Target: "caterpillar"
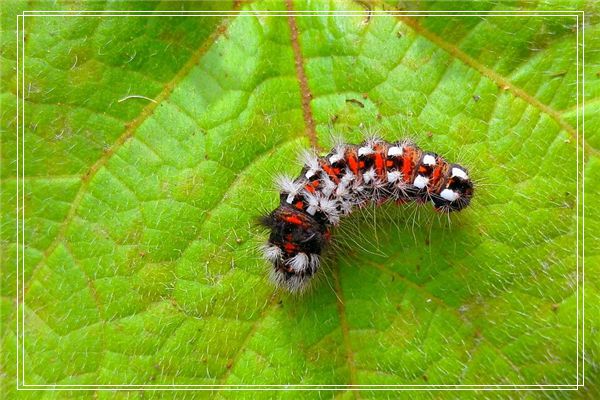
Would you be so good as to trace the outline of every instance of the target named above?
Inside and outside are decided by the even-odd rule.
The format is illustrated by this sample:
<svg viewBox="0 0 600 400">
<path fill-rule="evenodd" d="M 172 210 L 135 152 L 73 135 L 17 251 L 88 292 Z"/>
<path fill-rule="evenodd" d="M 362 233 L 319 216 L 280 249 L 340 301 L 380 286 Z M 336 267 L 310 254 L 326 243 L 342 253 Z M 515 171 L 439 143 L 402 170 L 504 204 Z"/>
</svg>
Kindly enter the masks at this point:
<svg viewBox="0 0 600 400">
<path fill-rule="evenodd" d="M 300 156 L 304 166 L 296 179 L 280 175 L 276 180 L 280 193 L 280 205 L 267 215 L 261 217 L 259 223 L 271 230 L 268 242 L 262 249 L 264 258 L 273 264 L 271 279 L 277 286 L 292 292 L 303 292 L 319 268 L 321 261 L 321 254 L 331 237 L 330 228 L 339 224 L 340 218 L 351 213 L 354 208 L 363 206 L 370 201 L 379 204 L 390 200 L 400 204 L 412 201 L 420 203 L 430 202 L 438 212 L 447 213 L 461 210 L 468 206 L 474 193 L 474 187 L 467 170 L 461 165 L 450 163 L 436 153 L 421 150 L 415 143 L 407 139 L 391 143 L 378 138 L 371 138 L 358 145 L 339 143 L 326 156 L 320 157 L 313 152 L 306 151 Z"/>
</svg>

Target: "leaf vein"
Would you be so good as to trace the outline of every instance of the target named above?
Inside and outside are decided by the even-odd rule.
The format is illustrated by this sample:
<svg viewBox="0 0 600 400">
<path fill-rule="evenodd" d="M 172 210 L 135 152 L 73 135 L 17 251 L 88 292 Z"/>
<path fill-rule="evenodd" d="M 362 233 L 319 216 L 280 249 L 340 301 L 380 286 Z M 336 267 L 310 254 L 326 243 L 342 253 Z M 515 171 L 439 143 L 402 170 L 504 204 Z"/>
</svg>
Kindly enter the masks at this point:
<svg viewBox="0 0 600 400">
<path fill-rule="evenodd" d="M 225 33 L 227 27 L 232 20 L 232 17 L 227 17 L 221 24 L 193 54 L 190 59 L 174 77 L 165 86 L 162 92 L 155 98 L 156 103 L 151 102 L 143 109 L 139 116 L 129 123 L 123 134 L 119 137 L 107 152 L 103 154 L 101 158 L 89 168 L 82 178 L 82 183 L 55 238 L 45 251 L 43 257 L 32 270 L 31 276 L 33 276 L 36 270 L 45 263 L 50 255 L 58 245 L 64 239 L 69 226 L 76 214 L 76 211 L 97 172 L 105 166 L 110 158 L 127 142 L 133 137 L 138 127 L 148 118 L 152 115 L 154 111 L 162 102 L 168 98 L 176 86 L 197 64 L 215 41 Z"/>
<path fill-rule="evenodd" d="M 396 17 L 412 28 L 414 32 L 424 37 L 469 67 L 474 69 L 494 82 L 500 87 L 508 90 L 516 97 L 520 98 L 532 106 L 538 109 L 549 116 L 563 129 L 575 139 L 579 139 L 586 152 L 594 153 L 597 151 L 585 143 L 576 128 L 563 119 L 560 112 L 543 103 L 539 100 L 498 73 L 482 64 L 475 59 L 465 53 L 453 44 L 449 43 L 424 27 L 417 21 L 413 18 L 399 15 Z"/>
</svg>

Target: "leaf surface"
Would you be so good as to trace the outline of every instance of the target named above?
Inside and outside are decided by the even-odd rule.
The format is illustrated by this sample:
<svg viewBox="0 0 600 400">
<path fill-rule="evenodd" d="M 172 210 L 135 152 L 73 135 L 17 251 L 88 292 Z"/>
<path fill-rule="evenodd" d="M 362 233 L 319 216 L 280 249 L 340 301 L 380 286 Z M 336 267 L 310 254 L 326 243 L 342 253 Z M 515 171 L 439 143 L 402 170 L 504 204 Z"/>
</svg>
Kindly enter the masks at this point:
<svg viewBox="0 0 600 400">
<path fill-rule="evenodd" d="M 242 385 L 414 385 L 574 385 L 585 377 L 585 391 L 553 393 L 558 397 L 595 394 L 598 381 L 598 199 L 600 138 L 596 131 L 600 85 L 597 73 L 599 39 L 597 5 L 592 2 L 561 3 L 565 13 L 585 9 L 586 55 L 583 76 L 576 66 L 584 60 L 575 15 L 530 16 L 496 15 L 499 10 L 520 11 L 513 2 L 468 4 L 492 15 L 435 16 L 433 12 L 458 7 L 442 2 L 419 4 L 428 16 L 396 16 L 390 11 L 411 9 L 415 3 L 382 3 L 298 1 L 291 3 L 101 2 L 2 4 L 2 287 L 2 390 L 12 398 L 88 394 L 92 392 L 15 392 L 17 365 L 21 385 Z M 338 228 L 319 281 L 308 295 L 296 297 L 274 291 L 258 248 L 268 235 L 255 225 L 255 218 L 279 203 L 271 181 L 277 173 L 298 174 L 297 152 L 312 145 L 328 151 L 334 134 L 356 143 L 364 132 L 378 133 L 390 141 L 410 135 L 420 146 L 467 166 L 478 184 L 472 206 L 446 221 L 426 206 L 385 206 L 358 211 Z M 23 123 L 17 120 L 16 14 L 24 10 L 140 10 L 239 10 L 227 16 L 26 17 L 24 50 Z M 289 6 L 298 11 L 331 10 L 364 12 L 360 15 L 268 15 L 265 11 L 287 12 Z M 24 325 L 24 349 L 17 350 L 17 318 Z M 17 121 L 25 134 L 24 146 L 16 138 Z M 17 291 L 17 256 L 24 290 Z M 25 243 L 18 249 L 16 218 Z M 23 215 L 16 213 L 18 189 Z M 543 3 L 530 10 L 553 10 Z M 429 398 L 439 392 L 413 392 Z M 585 176 L 585 225 L 582 205 Z M 585 320 L 585 355 L 581 358 Z M 301 392 L 307 397 L 317 397 L 319 392 Z M 582 260 L 586 261 L 584 293 Z M 581 242 L 585 226 L 586 253 Z M 237 392 L 219 392 L 226 398 Z"/>
</svg>

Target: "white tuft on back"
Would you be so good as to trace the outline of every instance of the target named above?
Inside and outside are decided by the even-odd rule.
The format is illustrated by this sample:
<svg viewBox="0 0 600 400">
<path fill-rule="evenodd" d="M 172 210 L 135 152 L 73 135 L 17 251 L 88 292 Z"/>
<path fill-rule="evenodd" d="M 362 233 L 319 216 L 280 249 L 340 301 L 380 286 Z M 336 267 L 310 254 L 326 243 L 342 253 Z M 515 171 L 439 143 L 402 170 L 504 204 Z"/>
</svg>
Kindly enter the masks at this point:
<svg viewBox="0 0 600 400">
<path fill-rule="evenodd" d="M 420 189 L 421 189 L 425 188 L 428 184 L 430 179 L 421 175 L 418 175 L 415 179 L 413 183 L 414 186 Z"/>
<path fill-rule="evenodd" d="M 276 186 L 277 186 L 280 192 L 296 195 L 301 190 L 304 185 L 304 182 L 296 182 L 288 176 L 284 175 L 278 175 L 275 179 Z"/>
<path fill-rule="evenodd" d="M 394 157 L 401 156 L 403 155 L 403 150 L 401 147 L 393 146 L 388 149 L 388 154 L 386 154 L 390 157 Z"/>
<path fill-rule="evenodd" d="M 441 191 L 440 196 L 446 200 L 452 202 L 456 200 L 460 197 L 458 193 L 450 189 L 445 189 Z"/>
<path fill-rule="evenodd" d="M 436 162 L 436 161 L 435 157 L 429 154 L 426 154 L 423 158 L 423 164 L 431 166 L 434 166 Z"/>
<path fill-rule="evenodd" d="M 465 180 L 468 180 L 469 178 L 466 172 L 463 170 L 459 168 L 454 167 L 453 169 L 452 167 L 452 177 L 457 177 L 461 178 Z"/>
<path fill-rule="evenodd" d="M 366 147 L 360 147 L 358 151 L 358 156 L 360 157 L 364 155 L 369 155 L 374 153 L 374 150 L 370 147 L 364 146 Z"/>
<path fill-rule="evenodd" d="M 333 164 L 343 159 L 344 157 L 343 153 L 336 153 L 331 156 L 330 155 L 329 161 L 332 165 Z"/>
</svg>

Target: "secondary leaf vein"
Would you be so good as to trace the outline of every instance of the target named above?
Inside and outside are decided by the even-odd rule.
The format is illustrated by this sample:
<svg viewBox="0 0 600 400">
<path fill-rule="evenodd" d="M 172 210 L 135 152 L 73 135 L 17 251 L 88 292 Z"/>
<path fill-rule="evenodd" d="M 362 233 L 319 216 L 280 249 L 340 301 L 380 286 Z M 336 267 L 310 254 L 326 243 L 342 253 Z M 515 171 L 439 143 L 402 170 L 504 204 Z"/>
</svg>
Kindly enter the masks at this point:
<svg viewBox="0 0 600 400">
<path fill-rule="evenodd" d="M 155 97 L 156 103 L 152 102 L 143 108 L 139 116 L 126 125 L 125 131 L 119 136 L 115 142 L 86 172 L 82 177 L 82 183 L 56 236 L 44 253 L 43 257 L 33 269 L 31 275 L 33 277 L 37 269 L 44 264 L 49 256 L 56 248 L 61 241 L 63 241 L 71 222 L 74 218 L 78 207 L 87 192 L 92 180 L 99 170 L 103 168 L 111 158 L 127 141 L 133 137 L 136 131 L 146 119 L 150 117 L 158 106 L 169 97 L 178 83 L 183 80 L 198 63 L 216 40 L 224 34 L 233 17 L 227 17 L 204 42 L 172 79 L 167 83 L 162 91 Z"/>
</svg>

